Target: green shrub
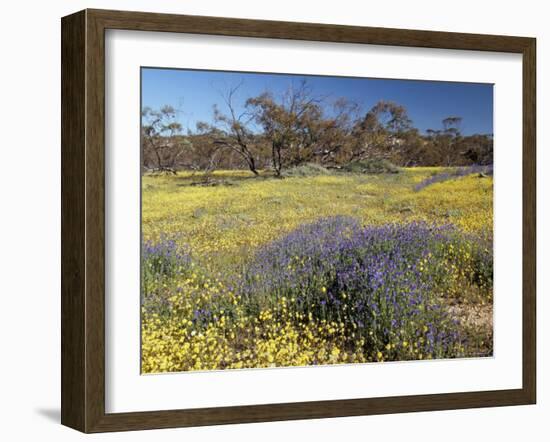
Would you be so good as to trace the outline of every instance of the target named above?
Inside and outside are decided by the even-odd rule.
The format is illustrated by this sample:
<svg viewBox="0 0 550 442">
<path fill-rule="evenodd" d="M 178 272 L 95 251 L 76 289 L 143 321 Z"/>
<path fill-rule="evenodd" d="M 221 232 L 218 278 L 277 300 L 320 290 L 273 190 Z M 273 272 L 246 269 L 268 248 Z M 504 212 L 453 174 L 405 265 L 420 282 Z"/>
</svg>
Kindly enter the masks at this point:
<svg viewBox="0 0 550 442">
<path fill-rule="evenodd" d="M 284 177 L 302 177 L 322 175 L 326 175 L 330 173 L 326 168 L 318 164 L 314 163 L 306 163 L 301 165 L 290 168 L 282 171 L 281 175 Z"/>
<path fill-rule="evenodd" d="M 375 174 L 392 173 L 399 173 L 399 168 L 389 161 L 385 159 L 377 158 L 365 159 L 367 160 L 356 161 L 346 164 L 348 165 L 343 166 L 343 170 L 353 173 Z"/>
</svg>

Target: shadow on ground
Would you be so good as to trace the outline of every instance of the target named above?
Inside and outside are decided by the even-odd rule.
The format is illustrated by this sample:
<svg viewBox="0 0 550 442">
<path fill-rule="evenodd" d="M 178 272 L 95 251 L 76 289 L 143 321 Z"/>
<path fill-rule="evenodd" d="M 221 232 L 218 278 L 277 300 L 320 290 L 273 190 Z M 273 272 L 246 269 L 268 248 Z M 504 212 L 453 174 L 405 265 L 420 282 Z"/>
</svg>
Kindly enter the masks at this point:
<svg viewBox="0 0 550 442">
<path fill-rule="evenodd" d="M 56 423 L 60 423 L 60 409 L 58 408 L 40 408 L 35 410 L 36 413 L 46 419 Z"/>
</svg>

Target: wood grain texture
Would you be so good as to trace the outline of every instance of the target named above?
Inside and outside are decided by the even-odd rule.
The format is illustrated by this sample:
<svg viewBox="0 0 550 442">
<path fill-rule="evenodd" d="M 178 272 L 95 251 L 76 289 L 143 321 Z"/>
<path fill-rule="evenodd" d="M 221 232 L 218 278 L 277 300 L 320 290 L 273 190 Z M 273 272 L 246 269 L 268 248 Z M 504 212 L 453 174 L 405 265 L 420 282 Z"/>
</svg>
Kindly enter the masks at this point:
<svg viewBox="0 0 550 442">
<path fill-rule="evenodd" d="M 87 61 L 86 80 L 86 169 L 85 191 L 86 199 L 86 313 L 86 358 L 86 388 L 86 431 L 91 431 L 105 415 L 105 264 L 105 83 L 105 71 L 104 28 L 100 20 L 94 19 L 93 14 L 86 10 L 86 57 Z"/>
<path fill-rule="evenodd" d="M 85 245 L 85 200 L 84 189 L 85 161 L 84 157 L 86 124 L 85 119 L 85 54 L 82 49 L 85 41 L 85 12 L 79 12 L 63 19 L 62 34 L 62 97 L 62 123 L 61 134 L 62 146 L 61 169 L 61 230 L 62 236 L 61 291 L 61 318 L 62 322 L 61 345 L 61 373 L 62 377 L 61 420 L 63 424 L 79 429 L 85 428 L 85 408 L 86 404 L 84 375 L 86 370 L 85 323 Z"/>
<path fill-rule="evenodd" d="M 536 286 L 536 202 L 535 112 L 536 47 L 534 38 L 500 36 L 281 22 L 114 11 L 85 10 L 62 19 L 62 423 L 84 432 L 114 431 L 344 416 L 528 404 L 534 403 L 536 396 L 535 308 Z M 111 414 L 105 414 L 105 108 L 105 60 L 104 35 L 106 29 L 119 29 L 333 42 L 520 53 L 523 59 L 523 388 L 508 390 L 343 400 Z"/>
<path fill-rule="evenodd" d="M 530 39 L 523 51 L 523 206 L 523 324 L 523 388 L 530 399 L 531 403 L 536 403 L 536 93 L 536 39 Z"/>
<path fill-rule="evenodd" d="M 486 51 L 513 52 L 521 53 L 530 39 L 521 37 L 442 32 L 384 28 L 291 22 L 213 17 L 102 10 L 87 10 L 98 20 L 102 21 L 106 29 L 120 29 L 217 35 L 331 42 L 435 48 Z"/>
</svg>

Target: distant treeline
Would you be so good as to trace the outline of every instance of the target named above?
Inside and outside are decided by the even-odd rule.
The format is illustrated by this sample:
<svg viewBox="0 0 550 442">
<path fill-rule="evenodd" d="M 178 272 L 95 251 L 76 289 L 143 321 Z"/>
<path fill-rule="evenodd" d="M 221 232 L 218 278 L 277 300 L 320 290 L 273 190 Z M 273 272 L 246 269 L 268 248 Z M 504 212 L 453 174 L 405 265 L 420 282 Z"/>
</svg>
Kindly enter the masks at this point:
<svg viewBox="0 0 550 442">
<path fill-rule="evenodd" d="M 223 109 L 214 104 L 211 122 L 198 122 L 195 130 L 184 133 L 177 117 L 179 112 L 169 105 L 159 109 L 143 108 L 142 113 L 142 148 L 144 169 L 159 172 L 174 172 L 182 168 L 206 172 L 218 169 L 247 169 L 257 175 L 262 170 L 270 169 L 279 177 L 284 169 L 308 163 L 314 163 L 329 167 L 341 167 L 352 162 L 373 159 L 385 159 L 399 166 L 460 166 L 493 164 L 493 134 L 461 135 L 462 117 L 450 116 L 442 120 L 441 127 L 422 134 L 414 127 L 405 107 L 391 101 L 380 101 L 367 112 L 362 112 L 357 104 L 343 98 L 335 100 L 315 95 L 307 83 L 303 82 L 297 87 L 292 87 L 277 96 L 267 91 L 242 103 L 235 102 L 239 85 L 230 89 L 223 95 L 224 103 Z"/>
</svg>

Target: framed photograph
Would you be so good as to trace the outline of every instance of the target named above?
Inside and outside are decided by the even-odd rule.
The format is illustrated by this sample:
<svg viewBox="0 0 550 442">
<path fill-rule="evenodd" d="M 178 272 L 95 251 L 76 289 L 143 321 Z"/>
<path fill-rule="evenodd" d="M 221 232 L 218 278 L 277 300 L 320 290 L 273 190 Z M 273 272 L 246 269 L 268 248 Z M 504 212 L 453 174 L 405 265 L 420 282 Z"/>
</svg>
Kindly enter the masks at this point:
<svg viewBox="0 0 550 442">
<path fill-rule="evenodd" d="M 531 404 L 536 400 L 535 286 L 536 278 L 535 38 L 96 10 L 87 10 L 62 18 L 62 423 L 83 433 Z"/>
</svg>

